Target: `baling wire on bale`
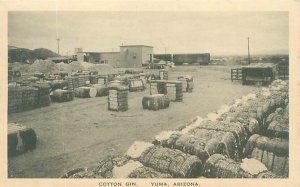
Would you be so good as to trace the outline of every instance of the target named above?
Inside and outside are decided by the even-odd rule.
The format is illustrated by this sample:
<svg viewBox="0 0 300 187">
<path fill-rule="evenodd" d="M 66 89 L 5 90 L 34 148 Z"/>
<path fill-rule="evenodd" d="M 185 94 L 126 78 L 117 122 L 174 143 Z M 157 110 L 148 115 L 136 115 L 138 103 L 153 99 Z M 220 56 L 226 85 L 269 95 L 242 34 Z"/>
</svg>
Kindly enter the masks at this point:
<svg viewBox="0 0 300 187">
<path fill-rule="evenodd" d="M 97 93 L 97 90 L 95 88 L 91 87 L 78 87 L 80 88 L 76 88 L 74 89 L 75 97 L 84 98 L 92 98 L 96 97 Z"/>
<path fill-rule="evenodd" d="M 37 136 L 34 130 L 23 125 L 16 123 L 9 123 L 8 126 L 8 137 L 7 141 L 8 151 L 8 156 L 12 156 L 17 155 L 26 151 L 35 149 L 36 148 Z"/>
<path fill-rule="evenodd" d="M 278 176 L 271 172 L 267 170 L 267 169 L 263 164 L 256 160 L 252 159 L 244 159 L 242 163 L 234 161 L 234 160 L 227 158 L 224 156 L 220 154 L 215 154 L 211 156 L 210 156 L 208 160 L 206 161 L 204 169 L 204 175 L 205 177 L 214 178 L 278 178 Z"/>
<path fill-rule="evenodd" d="M 141 142 L 136 142 L 127 150 L 127 155 L 131 157 L 132 159 L 136 159 L 140 162 L 145 166 L 150 167 L 162 173 L 166 173 L 170 174 L 174 178 L 191 178 L 196 177 L 201 175 L 202 169 L 202 163 L 200 159 L 195 156 L 181 152 L 182 151 L 161 147 L 163 146 L 154 145 L 149 143 Z"/>
<path fill-rule="evenodd" d="M 205 162 L 209 156 L 215 153 L 222 153 L 229 156 L 231 158 L 238 159 L 241 151 L 241 143 L 245 144 L 246 137 L 244 129 L 238 125 L 234 123 L 231 124 L 229 123 L 226 124 L 222 122 L 215 122 L 208 120 L 203 120 L 199 118 L 191 124 L 190 124 L 185 128 L 180 131 L 166 132 L 159 134 L 156 138 L 155 144 L 159 144 L 165 147 L 173 148 L 178 149 L 186 153 L 198 156 L 202 162 Z"/>
<path fill-rule="evenodd" d="M 265 122 L 267 127 L 267 130 L 266 135 L 269 137 L 275 137 L 288 139 L 289 137 L 289 106 L 287 105 L 285 109 L 281 108 L 277 108 L 276 111 L 268 116 Z"/>
<path fill-rule="evenodd" d="M 167 95 L 161 94 L 153 94 L 155 95 L 151 95 L 145 96 L 143 97 L 142 102 L 143 109 L 147 109 L 156 111 L 156 110 L 168 108 L 170 104 L 170 100 Z"/>
<path fill-rule="evenodd" d="M 256 134 L 252 136 L 251 136 L 247 143 L 247 144 L 245 148 L 244 155 L 247 157 L 256 159 L 260 161 L 264 164 L 265 164 L 268 169 L 278 175 L 284 176 L 287 177 L 289 173 L 289 145 L 288 140 L 284 139 L 277 138 L 271 139 L 267 137 Z"/>
<path fill-rule="evenodd" d="M 126 155 L 118 155 L 116 156 L 109 156 L 105 159 L 98 163 L 96 167 L 92 169 L 82 168 L 77 168 L 70 171 L 63 175 L 62 178 L 169 178 L 173 177 L 169 174 L 160 172 L 152 168 L 144 166 L 143 164 L 135 159 L 135 160 Z M 142 153 L 140 151 L 148 147 L 148 144 L 137 143 L 135 145 L 135 150 L 129 150 L 128 154 L 132 154 L 130 155 L 134 157 Z"/>
<path fill-rule="evenodd" d="M 71 101 L 73 100 L 75 95 L 73 91 L 69 90 L 65 90 L 57 89 L 58 90 L 53 91 L 50 95 L 53 102 L 66 102 Z"/>
<path fill-rule="evenodd" d="M 107 85 L 103 84 L 105 85 L 101 84 L 95 84 L 91 86 L 97 90 L 96 98 L 97 97 L 107 96 L 108 94 L 108 89 Z"/>
<path fill-rule="evenodd" d="M 108 108 L 109 110 L 118 111 L 124 111 L 128 110 L 128 90 L 129 90 L 128 86 L 125 86 L 117 83 L 113 83 L 108 85 Z"/>
</svg>

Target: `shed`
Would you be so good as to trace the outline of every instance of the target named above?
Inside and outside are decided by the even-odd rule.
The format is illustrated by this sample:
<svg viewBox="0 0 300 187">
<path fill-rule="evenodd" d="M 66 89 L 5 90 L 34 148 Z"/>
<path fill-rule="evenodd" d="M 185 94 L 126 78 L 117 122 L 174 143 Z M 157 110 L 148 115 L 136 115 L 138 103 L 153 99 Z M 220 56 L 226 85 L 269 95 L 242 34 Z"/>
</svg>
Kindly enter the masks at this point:
<svg viewBox="0 0 300 187">
<path fill-rule="evenodd" d="M 277 64 L 271 63 L 253 63 L 249 65 L 242 67 L 242 78 L 243 84 L 247 84 L 260 82 L 263 84 L 268 84 L 276 78 L 277 78 L 278 74 L 278 68 Z"/>
</svg>

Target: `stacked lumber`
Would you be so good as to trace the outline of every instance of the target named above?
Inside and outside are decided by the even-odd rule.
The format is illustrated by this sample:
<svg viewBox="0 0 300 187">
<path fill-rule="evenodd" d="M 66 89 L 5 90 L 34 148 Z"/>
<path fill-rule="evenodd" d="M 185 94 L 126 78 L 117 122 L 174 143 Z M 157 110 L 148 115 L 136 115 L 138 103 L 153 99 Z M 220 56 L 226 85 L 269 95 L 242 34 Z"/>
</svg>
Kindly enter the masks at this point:
<svg viewBox="0 0 300 187">
<path fill-rule="evenodd" d="M 289 173 L 289 144 L 288 140 L 284 139 L 276 138 L 271 139 L 267 137 L 256 134 L 252 136 L 251 136 L 247 143 L 246 147 L 245 148 L 244 155 L 250 158 L 253 158 L 265 164 L 268 169 L 277 175 L 281 175 L 282 176 L 287 177 Z"/>
<path fill-rule="evenodd" d="M 95 88 L 91 87 L 78 87 L 80 88 L 76 88 L 74 91 L 75 97 L 84 98 L 92 98 L 96 97 L 97 93 L 97 90 Z"/>
<path fill-rule="evenodd" d="M 106 84 L 95 84 L 91 86 L 97 90 L 96 98 L 97 97 L 107 96 L 108 94 L 108 88 Z"/>
<path fill-rule="evenodd" d="M 58 89 L 54 91 L 53 92 L 51 96 L 52 101 L 55 102 L 65 102 L 72 101 L 74 98 L 74 92 L 71 90 L 64 90 Z"/>
<path fill-rule="evenodd" d="M 31 128 L 29 128 L 20 124 L 16 123 L 9 123 L 8 126 L 8 135 L 7 140 L 8 156 L 12 156 L 25 152 L 29 150 L 32 150 L 36 148 L 37 137 L 35 131 Z"/>
<path fill-rule="evenodd" d="M 154 110 L 164 109 L 169 107 L 170 101 L 167 95 L 161 94 L 156 94 L 152 95 L 144 96 L 142 100 L 143 109 Z"/>
<path fill-rule="evenodd" d="M 277 175 L 267 170 L 264 165 L 257 161 L 253 160 L 246 160 L 242 163 L 234 161 L 234 160 L 227 158 L 220 154 L 215 154 L 211 156 L 210 156 L 208 160 L 206 162 L 204 168 L 204 175 L 205 177 L 214 178 L 279 178 Z"/>
<path fill-rule="evenodd" d="M 128 109 L 128 90 L 129 90 L 127 86 L 119 85 L 109 85 L 108 88 L 108 110 L 119 111 L 127 111 Z"/>
<path fill-rule="evenodd" d="M 139 91 L 143 91 L 145 88 L 143 81 L 140 79 L 132 79 L 128 81 L 129 83 L 129 90 L 130 92 Z"/>
</svg>

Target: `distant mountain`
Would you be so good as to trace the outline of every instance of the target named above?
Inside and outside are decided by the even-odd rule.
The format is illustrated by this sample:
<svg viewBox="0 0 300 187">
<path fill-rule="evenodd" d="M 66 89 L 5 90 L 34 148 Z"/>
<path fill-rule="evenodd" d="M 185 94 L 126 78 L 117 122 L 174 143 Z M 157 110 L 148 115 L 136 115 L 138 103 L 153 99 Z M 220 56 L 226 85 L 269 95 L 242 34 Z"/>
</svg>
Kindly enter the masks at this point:
<svg viewBox="0 0 300 187">
<path fill-rule="evenodd" d="M 57 53 L 54 52 L 48 49 L 42 48 L 40 48 L 32 50 L 24 48 L 20 48 L 13 46 L 8 46 L 8 52 L 9 62 L 23 62 L 23 63 L 27 62 L 31 63 L 35 61 L 36 59 L 40 59 L 44 60 L 50 57 L 54 57 L 58 56 Z"/>
<path fill-rule="evenodd" d="M 14 49 L 18 49 L 18 47 L 12 46 L 8 46 L 8 50 Z"/>
</svg>

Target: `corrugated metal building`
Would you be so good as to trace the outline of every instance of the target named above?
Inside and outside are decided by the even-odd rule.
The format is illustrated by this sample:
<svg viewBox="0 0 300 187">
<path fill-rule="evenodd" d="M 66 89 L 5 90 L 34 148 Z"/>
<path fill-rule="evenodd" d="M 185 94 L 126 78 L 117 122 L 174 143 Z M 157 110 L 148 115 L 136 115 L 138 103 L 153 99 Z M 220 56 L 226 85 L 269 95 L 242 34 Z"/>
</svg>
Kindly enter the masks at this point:
<svg viewBox="0 0 300 187">
<path fill-rule="evenodd" d="M 138 68 L 142 67 L 143 64 L 147 64 L 152 61 L 153 55 L 153 48 L 152 46 L 140 45 L 122 45 L 124 46 L 120 46 L 120 67 L 125 68 Z"/>
</svg>

